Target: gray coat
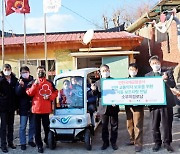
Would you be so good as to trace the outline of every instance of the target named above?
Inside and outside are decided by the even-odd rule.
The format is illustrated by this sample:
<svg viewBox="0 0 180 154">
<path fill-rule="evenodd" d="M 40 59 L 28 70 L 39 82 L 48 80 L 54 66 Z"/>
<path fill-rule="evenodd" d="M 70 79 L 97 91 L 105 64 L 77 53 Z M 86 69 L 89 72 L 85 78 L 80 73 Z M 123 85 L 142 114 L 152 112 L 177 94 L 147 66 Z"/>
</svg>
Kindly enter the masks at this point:
<svg viewBox="0 0 180 154">
<path fill-rule="evenodd" d="M 97 80 L 99 81 L 95 81 L 97 82 L 95 83 L 97 87 L 99 100 L 99 114 L 101 115 L 106 114 L 110 116 L 116 115 L 115 116 L 118 114 L 119 110 L 119 106 L 118 105 L 114 106 L 108 105 L 109 106 L 105 105 L 102 105 L 101 100 L 101 80 Z"/>
</svg>

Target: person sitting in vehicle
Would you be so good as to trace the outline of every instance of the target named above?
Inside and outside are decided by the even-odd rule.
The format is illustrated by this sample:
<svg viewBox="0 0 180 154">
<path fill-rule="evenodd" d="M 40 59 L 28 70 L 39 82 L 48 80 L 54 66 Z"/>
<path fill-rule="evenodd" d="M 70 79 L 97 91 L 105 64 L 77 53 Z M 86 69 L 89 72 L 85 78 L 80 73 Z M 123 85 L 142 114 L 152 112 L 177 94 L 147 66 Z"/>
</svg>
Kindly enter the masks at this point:
<svg viewBox="0 0 180 154">
<path fill-rule="evenodd" d="M 88 85 L 87 90 L 87 109 L 90 114 L 92 124 L 94 125 L 93 117 L 93 113 L 96 111 L 97 107 L 96 108 L 97 98 L 96 91 L 96 87 L 95 83 L 90 83 L 92 84 Z"/>
<path fill-rule="evenodd" d="M 72 106 L 77 107 L 83 107 L 83 78 L 79 77 L 71 77 L 71 87 L 70 85 L 72 92 L 71 90 L 72 94 L 71 92 L 72 96 L 71 94 L 72 103 Z"/>
<path fill-rule="evenodd" d="M 70 82 L 71 80 L 71 88 L 74 89 L 78 88 L 82 88 L 82 78 L 80 77 L 71 77 Z"/>
<path fill-rule="evenodd" d="M 71 95 L 70 81 L 68 80 L 64 80 L 63 83 L 63 90 L 62 88 L 59 92 L 59 100 L 60 106 L 61 108 L 68 107 L 68 105 L 69 101 L 68 101 Z"/>
</svg>

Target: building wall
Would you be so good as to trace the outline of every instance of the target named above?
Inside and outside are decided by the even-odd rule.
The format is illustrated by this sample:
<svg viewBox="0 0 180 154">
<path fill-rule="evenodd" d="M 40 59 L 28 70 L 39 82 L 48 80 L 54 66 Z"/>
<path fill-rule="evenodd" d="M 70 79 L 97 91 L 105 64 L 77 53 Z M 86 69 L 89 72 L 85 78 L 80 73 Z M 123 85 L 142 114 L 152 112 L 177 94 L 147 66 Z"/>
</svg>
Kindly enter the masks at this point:
<svg viewBox="0 0 180 154">
<path fill-rule="evenodd" d="M 148 62 L 148 59 L 153 55 L 158 55 L 161 61 L 163 66 L 168 67 L 173 67 L 177 65 L 180 61 L 180 51 L 178 50 L 177 41 L 177 29 L 175 21 L 173 21 L 167 33 L 161 33 L 158 31 L 150 24 L 147 26 L 142 27 L 142 28 L 137 31 L 136 30 L 136 34 L 145 38 L 142 43 L 140 47 L 139 47 L 136 49 L 140 51 L 140 55 L 139 55 L 135 57 L 137 62 L 141 68 L 142 73 L 145 73 L 149 71 L 150 69 Z M 180 13 L 176 15 L 180 20 Z M 149 41 L 149 46 L 148 43 L 148 39 Z M 168 37 L 169 35 L 169 39 Z"/>
<path fill-rule="evenodd" d="M 47 59 L 51 59 L 56 61 L 56 74 L 58 74 L 65 71 L 72 70 L 73 68 L 73 61 L 71 56 L 69 55 L 70 51 L 66 50 L 63 50 L 55 48 L 53 49 L 49 48 L 47 54 Z M 13 72 L 18 76 L 19 74 L 19 69 L 20 65 L 19 61 L 24 59 L 23 47 L 14 47 L 12 48 L 5 48 L 5 63 L 9 63 L 12 67 Z M 42 46 L 30 46 L 32 47 L 27 47 L 27 60 L 37 60 L 35 59 L 41 60 L 45 60 L 44 51 L 44 47 Z M 2 67 L 2 60 L 0 60 L 0 70 Z M 2 59 L 1 57 L 0 55 L 0 59 Z"/>
</svg>

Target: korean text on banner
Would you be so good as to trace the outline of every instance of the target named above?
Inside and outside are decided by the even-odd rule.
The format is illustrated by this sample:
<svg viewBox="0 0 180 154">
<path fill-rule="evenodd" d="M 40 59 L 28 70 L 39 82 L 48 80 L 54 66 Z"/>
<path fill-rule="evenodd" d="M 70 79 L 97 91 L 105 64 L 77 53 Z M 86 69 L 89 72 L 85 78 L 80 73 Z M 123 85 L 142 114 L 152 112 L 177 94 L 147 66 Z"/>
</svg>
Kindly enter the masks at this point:
<svg viewBox="0 0 180 154">
<path fill-rule="evenodd" d="M 58 12 L 60 7 L 61 7 L 61 0 L 43 0 L 43 9 L 44 13 L 54 13 Z"/>
<path fill-rule="evenodd" d="M 110 105 L 114 104 L 119 105 L 166 105 L 166 101 L 165 84 L 162 78 L 163 77 L 152 77 L 148 78 L 142 77 L 135 77 L 137 78 L 117 79 L 101 79 L 101 83 L 102 87 L 101 86 L 102 94 L 102 105 Z"/>
</svg>

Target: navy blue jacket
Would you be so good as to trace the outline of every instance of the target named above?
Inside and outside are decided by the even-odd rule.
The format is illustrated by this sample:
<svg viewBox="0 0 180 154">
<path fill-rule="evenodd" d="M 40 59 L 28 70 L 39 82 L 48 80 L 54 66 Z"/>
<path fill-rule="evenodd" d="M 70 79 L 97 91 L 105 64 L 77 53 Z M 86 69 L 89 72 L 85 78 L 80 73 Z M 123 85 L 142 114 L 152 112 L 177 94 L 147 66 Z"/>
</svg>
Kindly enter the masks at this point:
<svg viewBox="0 0 180 154">
<path fill-rule="evenodd" d="M 16 93 L 19 99 L 19 114 L 22 116 L 26 116 L 30 113 L 31 113 L 30 109 L 31 110 L 32 103 L 32 99 L 31 97 L 27 95 L 26 90 L 26 89 L 31 87 L 33 79 L 33 76 L 29 76 L 29 78 L 27 79 L 23 79 L 25 78 L 20 77 L 24 83 L 24 86 L 23 87 L 17 83 L 16 88 Z"/>
</svg>

